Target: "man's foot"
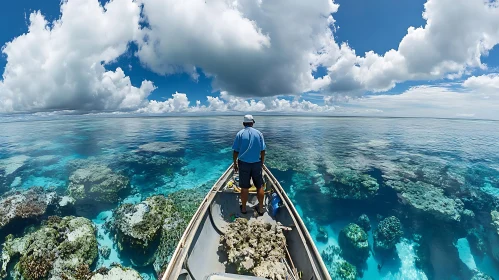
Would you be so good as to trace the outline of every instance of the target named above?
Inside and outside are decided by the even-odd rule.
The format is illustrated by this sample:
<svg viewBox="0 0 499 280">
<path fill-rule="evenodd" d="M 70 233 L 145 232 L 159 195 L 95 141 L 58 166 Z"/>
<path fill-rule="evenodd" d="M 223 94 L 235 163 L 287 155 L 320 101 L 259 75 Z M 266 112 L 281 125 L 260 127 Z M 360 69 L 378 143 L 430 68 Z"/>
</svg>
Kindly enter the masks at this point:
<svg viewBox="0 0 499 280">
<path fill-rule="evenodd" d="M 242 205 L 240 205 L 240 210 L 242 214 L 247 214 L 247 213 L 246 209 L 244 212 L 243 209 Z"/>
<path fill-rule="evenodd" d="M 265 212 L 262 208 L 262 210 L 259 210 L 258 206 L 256 206 L 252 209 L 257 212 L 259 216 L 263 216 Z"/>
</svg>

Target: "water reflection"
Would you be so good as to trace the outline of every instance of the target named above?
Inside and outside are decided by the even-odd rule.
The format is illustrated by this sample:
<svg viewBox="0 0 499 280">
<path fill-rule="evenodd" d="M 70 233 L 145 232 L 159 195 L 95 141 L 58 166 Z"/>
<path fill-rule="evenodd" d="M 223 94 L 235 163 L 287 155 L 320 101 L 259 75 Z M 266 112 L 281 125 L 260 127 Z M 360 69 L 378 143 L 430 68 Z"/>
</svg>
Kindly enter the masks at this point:
<svg viewBox="0 0 499 280">
<path fill-rule="evenodd" d="M 277 117 L 257 117 L 256 127 L 264 133 L 268 148 L 267 164 L 281 182 L 303 216 L 319 250 L 331 261 L 327 264 L 333 277 L 340 277 L 338 269 L 351 249 L 342 247 L 338 239 L 340 233 L 363 214 L 369 218 L 371 229 L 366 232 L 370 246 L 368 258 L 355 264 L 357 276 L 363 279 L 469 279 L 482 273 L 498 278 L 499 213 L 495 214 L 499 206 L 499 152 L 497 122 L 455 120 Z M 240 117 L 205 117 L 125 118 L 69 117 L 63 120 L 0 123 L 0 191 L 3 195 L 0 205 L 4 217 L 26 208 L 14 208 L 5 202 L 13 195 L 12 190 L 25 190 L 20 194 L 29 198 L 33 186 L 42 186 L 44 193 L 57 193 L 57 205 L 37 200 L 31 204 L 36 206 L 20 219 L 8 218 L 0 221 L 0 242 L 4 242 L 9 233 L 15 233 L 14 239 L 46 227 L 64 227 L 63 221 L 54 221 L 51 226 L 45 222 L 49 215 L 67 216 L 81 214 L 74 209 L 106 205 L 97 212 L 83 214 L 97 226 L 97 248 L 105 253 L 91 255 L 89 271 L 115 262 L 134 267 L 146 277 L 153 277 L 161 272 L 162 264 L 135 266 L 120 250 L 111 226 L 116 214 L 111 211 L 124 203 L 136 204 L 156 195 L 168 195 L 186 189 L 201 188 L 201 193 L 209 188 L 231 162 L 231 146 L 235 133 L 242 127 Z M 384 220 L 393 216 L 400 221 L 403 233 L 387 251 L 380 251 L 373 247 Z M 108 199 L 105 204 L 88 198 L 96 197 Z M 77 191 L 67 189 L 71 184 L 83 186 Z M 151 142 L 153 147 L 146 150 L 139 148 Z M 30 256 L 29 252 L 18 252 L 16 256 Z M 16 269 L 9 264 L 9 273 Z M 117 184 L 127 190 L 116 189 Z M 79 204 L 84 197 L 86 204 Z"/>
</svg>

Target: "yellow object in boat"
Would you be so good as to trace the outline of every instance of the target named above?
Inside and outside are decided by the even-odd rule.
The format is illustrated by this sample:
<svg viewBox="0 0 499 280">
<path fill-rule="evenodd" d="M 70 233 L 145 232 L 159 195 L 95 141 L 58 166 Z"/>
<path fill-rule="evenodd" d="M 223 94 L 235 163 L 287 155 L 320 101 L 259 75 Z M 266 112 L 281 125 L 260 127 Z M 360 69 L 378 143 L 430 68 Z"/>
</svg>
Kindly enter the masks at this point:
<svg viewBox="0 0 499 280">
<path fill-rule="evenodd" d="M 257 188 L 253 185 L 249 188 L 249 193 L 253 193 L 253 194 L 257 192 Z M 234 188 L 235 192 L 239 193 L 241 192 L 241 188 L 237 187 L 239 186 L 234 185 Z M 266 190 L 266 183 L 264 183 L 263 188 L 265 191 L 265 193 L 270 193 L 270 190 Z"/>
</svg>

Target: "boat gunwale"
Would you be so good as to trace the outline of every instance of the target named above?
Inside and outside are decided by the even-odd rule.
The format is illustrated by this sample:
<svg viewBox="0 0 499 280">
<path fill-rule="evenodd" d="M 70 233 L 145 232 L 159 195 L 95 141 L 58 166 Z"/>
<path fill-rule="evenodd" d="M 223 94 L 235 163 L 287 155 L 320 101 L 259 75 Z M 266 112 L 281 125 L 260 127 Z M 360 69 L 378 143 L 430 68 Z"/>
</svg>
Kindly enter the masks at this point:
<svg viewBox="0 0 499 280">
<path fill-rule="evenodd" d="M 191 234 L 193 229 L 198 228 L 202 220 L 200 216 L 205 214 L 221 187 L 224 187 L 220 182 L 227 180 L 233 168 L 233 164 L 231 164 L 213 186 L 207 194 L 191 219 L 182 236 L 177 246 L 167 267 L 162 276 L 162 280 L 170 279 L 174 272 L 175 264 L 187 255 L 186 245 L 190 245 L 195 235 Z M 313 262 L 312 266 L 317 276 L 321 277 L 322 276 L 317 269 L 316 265 L 318 264 L 323 272 L 327 280 L 332 280 L 321 257 L 304 223 L 293 204 L 278 181 L 265 165 L 263 167 L 264 171 L 268 174 L 274 185 L 274 187 L 278 192 L 280 197 L 284 199 L 284 203 L 296 225 L 298 230 L 299 235 L 302 241 L 309 244 L 304 244 L 309 260 Z M 310 246 L 311 248 L 316 260 L 310 255 Z M 182 262 L 186 262 L 185 258 Z"/>
<path fill-rule="evenodd" d="M 232 163 L 213 186 L 207 194 L 191 219 L 182 236 L 180 240 L 164 273 L 163 272 L 162 280 L 170 279 L 173 272 L 174 266 L 177 262 L 179 258 L 183 258 L 187 251 L 182 251 L 185 247 L 187 240 L 195 224 L 197 228 L 201 222 L 200 215 L 206 213 L 208 207 L 205 205 L 209 205 L 208 201 L 212 201 L 216 195 L 218 190 L 221 186 L 220 187 L 220 182 L 227 177 L 230 172 L 232 168 Z M 191 235 L 189 239 L 193 239 L 195 235 Z"/>
<path fill-rule="evenodd" d="M 281 197 L 286 200 L 286 205 L 295 221 L 300 228 L 300 234 L 303 241 L 304 237 L 309 244 L 306 248 L 308 253 L 310 247 L 311 247 L 316 260 L 322 271 L 325 272 L 324 275 L 327 280 L 331 280 L 331 278 L 319 252 L 312 238 L 301 217 L 291 201 L 282 187 L 278 181 L 266 166 L 264 164 L 264 169 L 272 180 L 275 185 L 279 186 L 278 190 Z M 313 268 L 317 269 L 314 263 Z M 318 271 L 315 272 L 319 275 Z"/>
</svg>

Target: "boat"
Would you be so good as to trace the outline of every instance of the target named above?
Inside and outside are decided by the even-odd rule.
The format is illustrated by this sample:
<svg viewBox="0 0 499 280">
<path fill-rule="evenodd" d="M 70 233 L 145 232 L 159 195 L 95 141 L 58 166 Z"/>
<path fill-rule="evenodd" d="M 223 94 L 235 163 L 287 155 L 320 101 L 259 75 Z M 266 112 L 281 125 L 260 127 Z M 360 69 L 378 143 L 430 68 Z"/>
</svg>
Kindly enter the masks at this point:
<svg viewBox="0 0 499 280">
<path fill-rule="evenodd" d="M 259 216 L 256 210 L 251 210 L 251 205 L 258 205 L 256 194 L 256 188 L 252 187 L 247 205 L 248 213 L 244 215 L 240 211 L 238 177 L 234 172 L 232 164 L 212 187 L 197 210 L 187 227 L 171 258 L 170 262 L 162 276 L 162 280 L 199 280 L 206 279 L 213 280 L 246 279 L 265 279 L 258 277 L 238 274 L 226 264 L 226 256 L 220 252 L 220 238 L 229 223 L 233 222 L 235 214 L 248 219 L 262 219 L 266 222 L 280 225 L 289 229 L 285 232 L 287 257 L 285 261 L 289 272 L 285 279 L 294 280 L 302 279 L 309 280 L 331 279 L 324 263 L 303 221 L 292 203 L 277 180 L 265 165 L 263 167 L 264 187 L 266 192 L 265 201 L 265 212 L 263 216 Z M 274 196 L 279 196 L 280 202 L 276 212 L 270 212 L 271 200 Z"/>
</svg>

